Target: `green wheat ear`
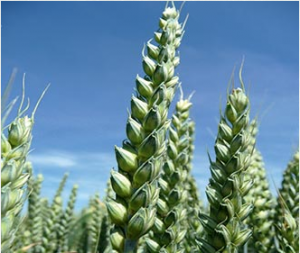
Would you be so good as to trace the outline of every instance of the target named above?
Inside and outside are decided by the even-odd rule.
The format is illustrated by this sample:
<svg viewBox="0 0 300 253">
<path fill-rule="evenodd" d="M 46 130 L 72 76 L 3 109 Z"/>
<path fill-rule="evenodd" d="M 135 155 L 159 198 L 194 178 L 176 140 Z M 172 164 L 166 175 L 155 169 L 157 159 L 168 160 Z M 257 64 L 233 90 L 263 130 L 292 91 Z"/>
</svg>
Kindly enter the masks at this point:
<svg viewBox="0 0 300 253">
<path fill-rule="evenodd" d="M 64 223 L 63 218 L 63 205 L 62 192 L 65 186 L 68 177 L 68 173 L 65 173 L 55 193 L 51 206 L 48 206 L 48 202 L 46 199 L 44 202 L 43 209 L 42 207 L 43 227 L 42 240 L 40 245 L 37 246 L 37 251 L 41 253 L 54 251 L 61 246 L 60 243 L 61 243 L 60 238 L 63 237 L 64 229 L 64 224 L 61 224 L 62 221 Z"/>
<path fill-rule="evenodd" d="M 98 248 L 99 252 L 107 253 L 112 252 L 112 248 L 110 240 L 110 230 L 112 229 L 112 225 L 105 205 L 102 209 L 103 211 L 101 226 L 99 238 L 99 242 Z M 115 194 L 112 188 L 110 180 L 108 180 L 106 189 L 105 190 L 106 193 L 104 199 L 104 203 L 110 199 L 114 198 L 115 196 Z"/>
<path fill-rule="evenodd" d="M 99 193 L 96 193 L 92 200 L 91 205 L 92 212 L 91 223 L 90 243 L 90 246 L 91 252 L 97 252 L 98 244 L 102 242 L 99 241 L 101 227 L 102 219 L 102 206 L 104 205 L 100 200 L 100 198 Z"/>
<path fill-rule="evenodd" d="M 72 222 L 69 230 L 68 239 L 69 245 L 68 245 L 70 253 L 71 252 L 88 252 L 88 237 L 89 229 L 87 224 L 88 224 L 91 218 L 92 214 L 91 209 L 86 207 L 84 207 L 79 213 L 75 215 L 73 222 Z"/>
<path fill-rule="evenodd" d="M 169 135 L 167 143 L 167 153 L 159 183 L 160 190 L 159 199 L 157 205 L 157 217 L 154 224 L 151 235 L 151 239 L 146 240 L 146 243 L 150 252 L 156 252 L 160 251 L 169 252 L 176 252 L 182 248 L 183 250 L 182 243 L 187 231 L 186 227 L 184 225 L 184 220 L 186 219 L 187 211 L 186 202 L 187 204 L 187 192 L 184 183 L 187 177 L 187 170 L 186 166 L 189 158 L 189 135 L 188 131 L 189 111 L 192 104 L 188 99 L 184 100 L 182 95 L 180 100 L 177 102 L 175 112 L 172 117 L 171 126 L 169 129 Z"/>
<path fill-rule="evenodd" d="M 151 39 L 147 44 L 147 54 L 143 53 L 143 61 L 142 63 L 145 74 L 144 78 L 137 76 L 136 81 L 136 95 L 131 98 L 131 111 L 128 118 L 126 129 L 128 140 L 124 142 L 122 147 L 115 147 L 115 152 L 118 165 L 118 171 L 111 171 L 111 179 L 112 187 L 116 194 L 116 197 L 107 202 L 107 209 L 112 221 L 115 225 L 111 235 L 111 240 L 113 248 L 116 252 L 132 252 L 136 251 L 139 238 L 148 232 L 154 223 L 156 212 L 156 204 L 159 193 L 157 186 L 157 178 L 163 164 L 163 155 L 166 150 L 165 142 L 166 136 L 166 132 L 170 123 L 167 119 L 168 111 L 169 107 L 174 95 L 176 86 L 178 82 L 178 77 L 174 75 L 175 68 L 179 63 L 179 58 L 175 53 L 180 44 L 183 34 L 183 27 L 178 23 L 179 13 L 172 2 L 172 7 L 166 7 L 159 22 L 160 30 L 154 34 L 157 45 L 152 44 Z"/>
<path fill-rule="evenodd" d="M 20 216 L 20 220 L 18 230 L 16 231 L 15 238 L 11 246 L 11 251 L 16 253 L 23 252 L 24 247 L 32 249 L 37 243 L 32 243 L 33 239 L 38 232 L 38 230 L 41 224 L 38 217 L 29 214 L 24 216 Z M 35 215 L 39 214 L 39 208 L 38 202 L 39 204 L 38 192 L 40 191 L 39 186 L 40 182 L 38 182 L 31 176 L 28 181 L 27 191 L 28 197 L 28 214 L 31 209 Z M 28 162 L 25 170 L 28 174 L 32 175 L 32 165 Z M 32 220 L 35 219 L 35 222 Z"/>
<path fill-rule="evenodd" d="M 251 230 L 244 227 L 243 220 L 248 217 L 252 209 L 252 205 L 244 201 L 244 196 L 252 186 L 252 182 L 244 180 L 245 171 L 248 169 L 251 161 L 251 156 L 248 151 L 249 145 L 251 145 L 251 139 L 249 136 L 248 127 L 250 106 L 248 97 L 245 93 L 240 70 L 240 81 L 243 88 L 233 88 L 231 92 L 227 97 L 227 104 L 224 114 L 221 118 L 215 145 L 216 160 L 214 162 L 210 160 L 210 165 L 211 177 L 206 192 L 210 207 L 210 213 L 207 215 L 200 213 L 200 219 L 207 235 L 205 239 L 199 237 L 199 244 L 201 252 L 237 252 L 238 248 L 248 241 L 251 235 Z"/>
<path fill-rule="evenodd" d="M 40 195 L 41 191 L 41 185 L 44 179 L 42 174 L 38 174 L 36 178 L 30 178 L 29 182 L 28 183 L 28 187 L 31 193 L 30 194 L 28 200 L 28 228 L 27 228 L 31 233 L 30 240 L 31 238 L 30 243 L 34 245 L 31 251 L 34 253 L 38 252 L 36 247 L 35 246 L 41 242 L 42 238 L 42 226 L 41 205 L 41 199 Z"/>
<path fill-rule="evenodd" d="M 299 252 L 299 149 L 295 154 L 293 158 L 288 165 L 285 171 L 284 171 L 282 183 L 278 198 L 275 219 L 276 237 L 278 241 L 278 245 L 277 249 L 280 253 L 287 252 L 293 252 L 291 253 Z"/>
<path fill-rule="evenodd" d="M 186 223 L 187 228 L 188 228 L 186 236 L 184 240 L 184 244 L 185 252 L 198 252 L 198 247 L 196 243 L 196 236 L 203 237 L 204 235 L 204 230 L 202 225 L 198 218 L 198 211 L 205 213 L 205 208 L 203 204 L 195 178 L 192 174 L 192 163 L 193 155 L 195 147 L 194 148 L 195 130 L 195 122 L 191 119 L 188 123 L 188 134 L 189 138 L 188 155 L 188 163 L 186 164 L 187 176 L 186 182 L 183 183 L 188 194 L 187 202 L 186 204 L 188 208 Z"/>
<path fill-rule="evenodd" d="M 63 191 L 66 184 L 66 182 L 69 176 L 69 173 L 65 173 L 63 177 L 60 182 L 59 186 L 56 191 L 53 199 L 58 198 L 56 197 L 61 197 Z"/>
<path fill-rule="evenodd" d="M 272 195 L 269 186 L 266 175 L 266 171 L 264 165 L 262 156 L 259 151 L 255 148 L 253 151 L 249 150 L 252 154 L 251 164 L 245 174 L 245 180 L 253 180 L 253 185 L 249 191 L 245 196 L 245 200 L 249 203 L 253 202 L 253 210 L 250 214 L 246 221 L 248 226 L 253 229 L 253 233 L 252 237 L 249 241 L 247 246 L 249 252 L 258 252 L 265 253 L 274 251 L 274 233 L 273 222 L 274 216 L 275 200 Z M 250 149 L 254 145 L 256 141 L 256 137 L 258 130 L 258 124 L 256 119 L 250 123 L 249 130 L 252 141 L 252 145 L 250 145 Z"/>
<path fill-rule="evenodd" d="M 28 166 L 27 157 L 30 149 L 32 137 L 32 131 L 34 123 L 34 117 L 38 106 L 48 87 L 43 92 L 34 109 L 31 115 L 32 116 L 24 115 L 29 110 L 29 103 L 24 109 L 23 106 L 25 95 L 25 74 L 23 80 L 23 93 L 17 116 L 7 127 L 3 127 L 4 122 L 11 111 L 16 101 L 15 100 L 7 106 L 2 119 L 1 132 L 1 157 L 2 161 L 1 166 L 1 242 L 1 248 L 2 252 L 10 252 L 10 247 L 14 239 L 14 235 L 18 229 L 20 212 L 24 204 L 27 195 L 25 188 L 30 174 L 26 169 L 27 164 Z M 7 128 L 7 136 L 4 134 Z"/>
<path fill-rule="evenodd" d="M 290 253 L 294 253 L 299 252 L 299 220 L 294 218 L 288 208 L 284 207 L 282 207 L 281 212 L 281 216 L 277 218 L 276 231 L 276 235 L 278 242 L 278 246 L 277 248 L 278 252 L 283 253 L 289 252 Z M 286 204 L 283 199 L 282 201 L 281 199 L 281 205 L 286 205 Z"/>
<path fill-rule="evenodd" d="M 67 252 L 69 249 L 69 240 L 68 236 L 70 229 L 72 223 L 74 219 L 74 209 L 77 195 L 78 185 L 75 184 L 72 189 L 67 205 L 67 206 L 61 217 L 58 228 L 59 231 L 57 231 L 59 236 L 58 241 L 58 245 L 57 247 L 63 252 Z"/>
<path fill-rule="evenodd" d="M 40 250 L 41 253 L 45 253 L 54 251 L 56 249 L 58 241 L 57 240 L 57 230 L 61 216 L 62 212 L 62 198 L 60 197 L 56 197 L 53 201 L 52 205 L 50 208 L 48 216 L 45 221 L 45 223 L 43 227 L 43 235 Z"/>
<path fill-rule="evenodd" d="M 279 191 L 281 197 L 285 202 L 287 207 L 290 211 L 292 215 L 295 219 L 299 219 L 299 151 L 298 151 L 294 154 L 293 158 L 288 165 L 283 175 L 282 185 L 280 190 Z"/>
<path fill-rule="evenodd" d="M 146 239 L 146 243 L 149 251 L 154 252 L 162 251 L 167 252 L 176 252 L 183 251 L 192 252 L 186 246 L 187 235 L 191 235 L 195 224 L 189 223 L 187 216 L 191 218 L 194 213 L 196 219 L 197 215 L 191 210 L 194 210 L 193 206 L 189 206 L 190 202 L 198 203 L 198 193 L 193 192 L 191 185 L 192 181 L 192 177 L 190 173 L 191 169 L 191 162 L 193 154 L 193 137 L 194 125 L 189 116 L 192 104 L 190 101 L 191 96 L 187 99 L 183 99 L 183 94 L 180 86 L 181 95 L 179 101 L 177 102 L 175 111 L 172 117 L 171 126 L 169 129 L 169 135 L 167 145 L 167 153 L 166 160 L 163 167 L 163 171 L 159 180 L 160 192 L 159 200 L 157 206 L 158 216 L 152 229 L 151 239 Z M 191 200 L 195 194 L 197 199 Z"/>
</svg>

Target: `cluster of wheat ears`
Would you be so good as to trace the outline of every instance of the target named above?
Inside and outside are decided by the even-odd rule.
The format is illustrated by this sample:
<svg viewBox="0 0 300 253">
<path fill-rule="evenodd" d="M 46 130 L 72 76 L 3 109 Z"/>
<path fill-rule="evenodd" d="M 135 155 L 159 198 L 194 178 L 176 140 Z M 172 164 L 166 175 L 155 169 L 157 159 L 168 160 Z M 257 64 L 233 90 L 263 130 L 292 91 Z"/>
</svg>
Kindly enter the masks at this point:
<svg viewBox="0 0 300 253">
<path fill-rule="evenodd" d="M 181 43 L 184 33 L 185 20 L 183 24 L 179 22 L 180 10 L 176 9 L 174 3 L 168 3 L 165 8 L 159 21 L 159 30 L 154 33 L 154 40 L 149 40 L 143 51 L 142 65 L 145 75 L 136 77 L 136 93 L 131 97 L 129 114 L 126 126 L 127 139 L 119 146 L 114 147 L 118 170 L 112 170 L 104 199 L 100 200 L 99 193 L 92 196 L 88 206 L 75 213 L 74 208 L 78 186 L 74 185 L 65 208 L 63 208 L 62 192 L 68 176 L 64 176 L 51 203 L 40 195 L 43 175 L 34 175 L 31 163 L 27 159 L 30 148 L 36 107 L 30 117 L 27 114 L 29 105 L 24 108 L 24 93 L 16 117 L 10 124 L 4 125 L 7 117 L 17 100 L 2 106 L 1 146 L 1 249 L 3 253 L 11 252 L 52 253 L 64 252 L 93 253 L 100 252 L 113 253 L 154 252 L 166 253 L 193 252 L 211 253 L 266 252 L 299 252 L 298 233 L 299 213 L 299 154 L 297 150 L 283 174 L 282 185 L 278 187 L 278 196 L 274 197 L 269 188 L 262 156 L 255 146 L 258 129 L 257 119 L 249 119 L 250 104 L 242 79 L 242 66 L 239 73 L 240 87 L 228 88 L 226 107 L 221 114 L 214 149 L 216 155 L 213 161 L 209 156 L 211 177 L 206 189 L 208 205 L 204 206 L 199 196 L 196 181 L 192 174 L 193 145 L 195 129 L 195 124 L 189 115 L 192 105 L 191 97 L 185 98 L 175 70 L 180 61 L 177 50 Z M 182 94 L 176 104 L 174 113 L 169 117 L 169 108 L 177 90 Z M 24 216 L 20 214 L 26 200 L 29 208 Z"/>
</svg>

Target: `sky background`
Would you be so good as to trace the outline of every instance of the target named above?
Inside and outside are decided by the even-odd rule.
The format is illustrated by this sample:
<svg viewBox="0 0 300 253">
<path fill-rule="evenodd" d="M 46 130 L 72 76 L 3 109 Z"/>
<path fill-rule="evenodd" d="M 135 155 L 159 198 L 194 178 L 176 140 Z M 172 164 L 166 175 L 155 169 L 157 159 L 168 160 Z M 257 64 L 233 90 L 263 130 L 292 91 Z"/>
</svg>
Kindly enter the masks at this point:
<svg viewBox="0 0 300 253">
<path fill-rule="evenodd" d="M 134 91 L 136 74 L 143 74 L 141 65 L 143 44 L 150 39 L 158 28 L 158 22 L 166 2 L 1 2 L 1 50 L 2 92 L 8 81 L 13 68 L 18 69 L 10 99 L 21 94 L 22 76 L 26 72 L 26 96 L 31 99 L 32 108 L 48 83 L 52 83 L 38 110 L 33 133 L 34 137 L 30 157 L 34 167 L 35 174 L 43 173 L 45 179 L 43 183 L 42 195 L 52 198 L 64 173 L 69 171 L 70 175 L 64 193 L 66 199 L 74 183 L 79 184 L 77 210 L 88 204 L 89 198 L 98 190 L 102 198 L 111 169 L 116 167 L 114 145 L 121 146 L 122 141 L 126 138 L 125 127 L 131 95 Z M 214 157 L 214 143 L 218 125 L 220 104 L 224 108 L 227 86 L 234 66 L 238 69 L 244 55 L 245 61 L 243 76 L 251 103 L 251 117 L 259 116 L 260 124 L 257 147 L 262 153 L 272 189 L 275 194 L 274 184 L 279 188 L 282 173 L 293 154 L 297 150 L 299 141 L 299 2 L 259 2 L 186 2 L 181 15 L 181 22 L 189 12 L 189 17 L 184 38 L 179 49 L 181 62 L 176 71 L 180 77 L 185 96 L 195 91 L 191 116 L 196 123 L 196 133 L 193 175 L 195 176 L 203 199 L 207 199 L 204 192 L 210 176 L 207 149 Z M 237 70 L 234 83 L 238 85 Z M 179 8 L 181 2 L 175 2 Z"/>
</svg>

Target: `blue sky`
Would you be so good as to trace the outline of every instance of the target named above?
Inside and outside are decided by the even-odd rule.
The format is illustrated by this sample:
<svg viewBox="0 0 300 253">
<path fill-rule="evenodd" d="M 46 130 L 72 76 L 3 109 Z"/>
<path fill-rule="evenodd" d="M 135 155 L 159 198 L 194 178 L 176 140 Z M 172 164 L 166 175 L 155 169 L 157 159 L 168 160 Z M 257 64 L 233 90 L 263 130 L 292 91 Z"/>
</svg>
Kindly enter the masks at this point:
<svg viewBox="0 0 300 253">
<path fill-rule="evenodd" d="M 114 145 L 120 145 L 125 138 L 125 127 L 131 95 L 134 91 L 136 73 L 142 75 L 141 54 L 144 43 L 150 39 L 158 27 L 158 21 L 164 8 L 165 2 L 1 2 L 2 46 L 1 82 L 3 90 L 13 68 L 18 68 L 18 73 L 15 80 L 11 98 L 21 94 L 22 73 L 26 72 L 26 94 L 34 104 L 45 87 L 50 82 L 51 86 L 38 109 L 30 158 L 33 162 L 35 173 L 44 173 L 43 195 L 52 198 L 60 180 L 65 172 L 71 172 L 64 195 L 68 195 L 73 184 L 79 184 L 78 209 L 87 204 L 89 198 L 98 190 L 103 197 L 105 187 L 111 168 L 116 167 L 114 152 Z M 186 2 L 182 12 L 181 21 L 189 12 L 189 18 L 180 50 L 181 63 L 177 69 L 186 97 L 195 90 L 191 115 L 196 124 L 195 156 L 193 173 L 197 180 L 203 198 L 209 175 L 207 149 L 212 154 L 219 116 L 220 103 L 224 107 L 227 85 L 234 66 L 238 69 L 245 55 L 244 79 L 251 101 L 251 117 L 258 115 L 260 122 L 260 130 L 257 140 L 257 146 L 263 155 L 269 179 L 274 192 L 273 181 L 279 187 L 282 173 L 299 144 L 299 3 L 286 1 L 276 2 Z M 234 82 L 238 84 L 237 74 Z"/>
</svg>

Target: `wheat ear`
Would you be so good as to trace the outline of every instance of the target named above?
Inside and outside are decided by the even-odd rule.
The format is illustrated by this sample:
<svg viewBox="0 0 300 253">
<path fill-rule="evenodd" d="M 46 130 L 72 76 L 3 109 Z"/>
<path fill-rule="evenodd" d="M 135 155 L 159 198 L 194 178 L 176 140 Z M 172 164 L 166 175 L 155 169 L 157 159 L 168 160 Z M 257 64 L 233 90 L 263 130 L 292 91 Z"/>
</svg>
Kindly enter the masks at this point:
<svg viewBox="0 0 300 253">
<path fill-rule="evenodd" d="M 249 203 L 253 202 L 253 210 L 245 221 L 249 228 L 252 228 L 253 232 L 252 237 L 249 241 L 247 245 L 248 251 L 255 251 L 263 253 L 272 252 L 274 249 L 274 231 L 273 224 L 275 204 L 275 200 L 271 193 L 266 175 L 266 171 L 264 165 L 262 156 L 256 147 L 253 151 L 252 148 L 255 144 L 256 140 L 256 136 L 258 132 L 258 124 L 256 119 L 253 119 L 249 127 L 249 130 L 252 144 L 249 147 L 249 153 L 252 153 L 251 163 L 248 169 L 245 174 L 245 180 L 253 180 L 253 185 L 249 191 L 245 196 L 245 201 Z"/>
<path fill-rule="evenodd" d="M 32 138 L 32 131 L 34 123 L 34 118 L 36 110 L 47 89 L 43 92 L 34 109 L 30 117 L 27 115 L 23 116 L 29 110 L 29 103 L 24 109 L 23 106 L 25 95 L 25 74 L 23 80 L 23 90 L 22 99 L 18 111 L 17 117 L 6 127 L 1 127 L 1 206 L 1 248 L 2 252 L 10 252 L 10 247 L 14 239 L 14 235 L 18 229 L 19 223 L 19 215 L 25 201 L 26 197 L 25 187 L 30 175 L 26 169 L 27 157 L 30 149 Z M 7 107 L 7 111 L 4 115 L 3 122 L 5 120 L 15 103 L 14 101 Z M 4 134 L 7 127 L 7 138 Z"/>
<path fill-rule="evenodd" d="M 251 142 L 248 131 L 249 113 L 250 107 L 248 98 L 245 93 L 244 87 L 240 74 L 240 79 L 242 88 L 233 88 L 231 92 L 227 97 L 227 103 L 224 115 L 221 118 L 219 125 L 218 133 L 215 146 L 216 159 L 214 163 L 210 158 L 210 165 L 211 177 L 208 185 L 206 191 L 210 207 L 210 215 L 200 214 L 200 220 L 205 229 L 207 235 L 206 239 L 199 238 L 199 242 L 200 250 L 204 252 L 236 252 L 240 246 L 247 242 L 251 235 L 251 230 L 244 227 L 243 220 L 248 217 L 252 209 L 252 205 L 245 202 L 243 198 L 252 186 L 252 181 L 245 181 L 244 176 L 245 170 L 250 166 L 251 156 L 247 150 Z"/>
<path fill-rule="evenodd" d="M 278 241 L 277 249 L 279 253 L 288 252 L 294 253 L 299 252 L 299 150 L 294 155 L 293 159 L 289 163 L 286 169 L 283 174 L 283 178 L 279 194 L 277 203 L 275 219 L 276 237 Z"/>
<path fill-rule="evenodd" d="M 78 189 L 78 185 L 75 184 L 72 189 L 69 198 L 66 208 L 66 210 L 64 211 L 60 221 L 59 230 L 60 237 L 58 239 L 58 244 L 59 242 L 58 249 L 59 247 L 62 252 L 67 252 L 69 249 L 69 242 L 68 237 L 70 229 L 70 227 L 74 219 L 74 209 L 76 201 L 77 193 Z"/>
<path fill-rule="evenodd" d="M 31 238 L 30 243 L 35 244 L 35 245 L 41 243 L 42 237 L 42 231 L 43 227 L 42 226 L 41 205 L 41 195 L 40 197 L 41 190 L 41 186 L 44 179 L 42 174 L 38 174 L 36 178 L 32 178 L 28 181 L 30 182 L 28 186 L 29 190 L 31 189 L 31 194 L 29 195 L 28 202 L 28 230 L 31 231 Z M 34 245 L 31 250 L 34 253 L 38 253 L 37 249 Z"/>
<path fill-rule="evenodd" d="M 169 129 L 169 136 L 167 144 L 167 156 L 163 168 L 163 172 L 159 180 L 160 193 L 157 205 L 157 211 L 158 215 L 153 226 L 151 240 L 146 240 L 146 243 L 150 252 L 157 252 L 161 250 L 165 252 L 176 252 L 182 248 L 181 244 L 186 233 L 186 229 L 183 225 L 183 221 L 186 217 L 187 211 L 185 204 L 187 197 L 187 192 L 184 188 L 184 183 L 187 176 L 187 171 L 185 167 L 188 162 L 188 151 L 189 143 L 188 126 L 189 110 L 192 104 L 189 100 L 185 100 L 182 98 L 177 102 L 175 112 L 172 117 L 172 123 Z"/>
<path fill-rule="evenodd" d="M 111 219 L 115 226 L 111 234 L 111 240 L 113 248 L 116 252 L 132 252 L 136 251 L 139 238 L 148 232 L 154 223 L 156 211 L 156 204 L 159 193 L 156 180 L 160 172 L 162 165 L 162 157 L 166 149 L 165 144 L 166 134 L 169 124 L 167 118 L 169 106 L 173 98 L 176 86 L 178 82 L 178 77 L 174 75 L 175 68 L 179 63 L 179 58 L 176 54 L 176 50 L 180 44 L 183 33 L 183 27 L 178 23 L 179 13 L 172 2 L 172 7 L 166 7 L 159 22 L 160 30 L 155 33 L 155 39 L 158 45 L 154 45 L 150 40 L 147 44 L 147 56 L 143 51 L 143 68 L 146 75 L 144 78 L 137 76 L 136 81 L 136 95 L 132 96 L 131 105 L 131 109 L 126 128 L 128 140 L 124 142 L 122 147 L 115 147 L 116 158 L 118 165 L 118 171 L 111 171 L 111 179 L 112 187 L 116 194 L 116 198 L 107 202 L 107 209 Z"/>
<path fill-rule="evenodd" d="M 185 252 L 198 252 L 198 247 L 196 243 L 196 236 L 203 237 L 204 233 L 203 227 L 199 219 L 197 218 L 199 210 L 202 212 L 205 210 L 203 202 L 200 196 L 199 190 L 195 178 L 192 174 L 192 170 L 193 166 L 192 163 L 194 151 L 195 147 L 194 148 L 195 130 L 195 122 L 192 120 L 188 120 L 188 135 L 189 139 L 188 154 L 188 162 L 186 165 L 187 173 L 187 177 L 185 183 L 184 181 L 184 186 L 188 194 L 187 203 L 186 202 L 187 210 L 187 217 L 185 220 L 186 225 L 188 229 L 186 235 L 184 239 L 184 246 Z"/>
</svg>

